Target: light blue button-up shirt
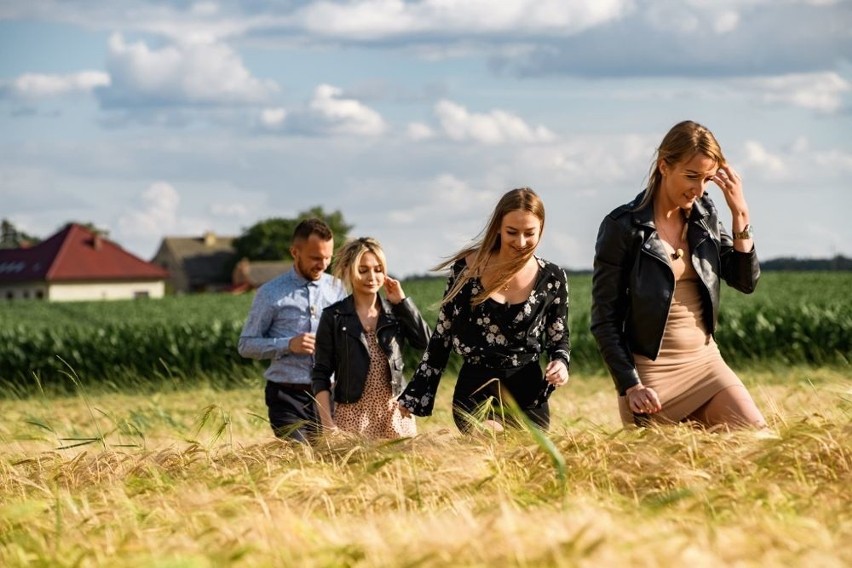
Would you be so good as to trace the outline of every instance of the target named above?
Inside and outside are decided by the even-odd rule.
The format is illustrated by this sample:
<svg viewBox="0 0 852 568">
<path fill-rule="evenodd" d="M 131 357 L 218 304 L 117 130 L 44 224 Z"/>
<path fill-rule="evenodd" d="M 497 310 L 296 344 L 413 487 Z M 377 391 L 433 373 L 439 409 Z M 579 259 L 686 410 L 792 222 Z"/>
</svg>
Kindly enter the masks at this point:
<svg viewBox="0 0 852 568">
<path fill-rule="evenodd" d="M 264 375 L 271 382 L 298 384 L 310 384 L 313 356 L 291 353 L 289 349 L 290 340 L 301 333 L 316 332 L 323 309 L 343 298 L 347 295 L 341 282 L 325 272 L 318 281 L 307 280 L 292 269 L 258 288 L 239 340 L 238 349 L 241 356 L 261 360 L 271 359 L 271 363 Z"/>
</svg>

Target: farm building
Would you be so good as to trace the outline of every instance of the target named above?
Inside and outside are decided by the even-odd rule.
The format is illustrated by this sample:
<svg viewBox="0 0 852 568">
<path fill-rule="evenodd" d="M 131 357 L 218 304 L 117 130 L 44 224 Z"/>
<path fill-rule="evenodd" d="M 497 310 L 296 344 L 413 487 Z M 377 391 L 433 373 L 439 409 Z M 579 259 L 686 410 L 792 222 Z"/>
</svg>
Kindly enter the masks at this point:
<svg viewBox="0 0 852 568">
<path fill-rule="evenodd" d="M 81 225 L 70 223 L 57 233 L 34 246 L 0 250 L 0 299 L 41 299 L 51 301 L 104 300 L 143 298 L 159 298 L 164 295 L 165 283 L 168 274 L 165 270 L 126 251 L 117 244 Z"/>
<path fill-rule="evenodd" d="M 260 261 L 244 259 L 237 262 L 237 254 L 233 246 L 234 236 L 218 236 L 212 232 L 207 232 L 198 237 L 165 237 L 151 262 L 160 266 L 169 272 L 168 286 L 170 293 L 178 294 L 204 292 L 219 292 L 242 293 L 251 291 L 289 269 L 292 265 L 292 261 Z"/>
<path fill-rule="evenodd" d="M 211 231 L 199 237 L 165 237 L 151 262 L 169 271 L 168 285 L 171 293 L 180 294 L 184 293 L 220 291 L 228 289 L 231 285 L 232 270 L 237 259 L 232 243 L 235 237 L 227 236 L 218 236 Z"/>
<path fill-rule="evenodd" d="M 257 289 L 263 284 L 275 278 L 288 270 L 292 267 L 292 261 L 253 261 L 243 258 L 234 268 L 232 276 L 232 285 L 229 289 L 230 293 L 237 294 L 246 293 Z"/>
</svg>

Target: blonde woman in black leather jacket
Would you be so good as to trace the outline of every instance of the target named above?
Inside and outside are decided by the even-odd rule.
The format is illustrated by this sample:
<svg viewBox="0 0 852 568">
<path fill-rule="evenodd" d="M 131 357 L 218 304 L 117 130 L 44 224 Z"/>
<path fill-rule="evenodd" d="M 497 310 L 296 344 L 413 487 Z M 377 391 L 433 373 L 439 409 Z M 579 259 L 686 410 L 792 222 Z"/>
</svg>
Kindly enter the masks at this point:
<svg viewBox="0 0 852 568">
<path fill-rule="evenodd" d="M 412 300 L 407 298 L 399 281 L 388 276 L 385 255 L 377 240 L 366 237 L 349 242 L 339 251 L 333 272 L 345 284 L 351 295 L 324 309 L 317 330 L 315 360 L 312 375 L 312 385 L 323 430 L 327 434 L 340 430 L 370 438 L 393 438 L 416 435 L 414 417 L 401 415 L 396 399 L 405 386 L 403 374 L 403 344 L 407 341 L 415 348 L 424 349 L 432 333 Z M 378 294 L 381 287 L 385 288 L 386 300 Z M 335 403 L 333 417 L 331 410 L 332 390 Z"/>
<path fill-rule="evenodd" d="M 662 141 L 650 173 L 648 188 L 631 202 L 615 209 L 603 219 L 597 238 L 592 293 L 591 329 L 619 394 L 619 410 L 624 424 L 693 421 L 706 426 L 766 426 L 765 420 L 743 383 L 722 359 L 713 336 L 717 323 L 721 280 L 745 294 L 754 291 L 760 274 L 741 177 L 727 162 L 713 134 L 702 125 L 687 120 L 674 126 Z M 714 204 L 704 190 L 711 181 L 720 188 L 732 217 L 732 235 L 723 227 Z"/>
</svg>

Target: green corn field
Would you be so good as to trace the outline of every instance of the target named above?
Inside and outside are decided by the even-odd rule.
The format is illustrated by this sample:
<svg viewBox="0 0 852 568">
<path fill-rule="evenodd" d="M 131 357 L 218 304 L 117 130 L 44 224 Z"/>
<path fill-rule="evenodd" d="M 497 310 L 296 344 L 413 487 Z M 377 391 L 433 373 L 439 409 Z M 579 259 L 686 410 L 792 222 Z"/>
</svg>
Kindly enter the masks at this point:
<svg viewBox="0 0 852 568">
<path fill-rule="evenodd" d="M 5 393 L 24 394 L 38 388 L 64 389 L 76 381 L 86 384 L 112 384 L 123 389 L 160 381 L 193 382 L 208 376 L 225 383 L 244 377 L 260 375 L 265 364 L 241 358 L 235 348 L 252 296 L 196 295 L 156 300 L 66 303 L 8 302 L 0 304 L 0 382 Z M 764 274 L 756 292 L 748 296 L 724 288 L 720 324 L 716 337 L 725 358 L 732 364 L 764 363 L 848 366 L 852 354 L 852 273 L 772 273 Z M 587 275 L 569 276 L 572 369 L 588 373 L 602 372 L 603 367 L 589 327 L 591 277 Z M 427 320 L 433 323 L 444 284 L 442 278 L 422 278 L 404 282 L 405 292 L 417 302 Z M 408 369 L 416 364 L 420 353 L 407 352 Z"/>
</svg>

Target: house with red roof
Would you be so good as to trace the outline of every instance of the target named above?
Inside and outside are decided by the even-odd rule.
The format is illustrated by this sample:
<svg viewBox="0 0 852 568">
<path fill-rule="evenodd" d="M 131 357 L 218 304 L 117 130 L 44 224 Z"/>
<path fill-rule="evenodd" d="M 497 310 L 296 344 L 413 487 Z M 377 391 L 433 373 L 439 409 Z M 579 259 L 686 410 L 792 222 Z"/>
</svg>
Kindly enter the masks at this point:
<svg viewBox="0 0 852 568">
<path fill-rule="evenodd" d="M 47 239 L 31 247 L 8 249 L 0 249 L 0 299 L 42 299 L 52 301 L 103 300 L 163 297 L 168 272 L 159 266 L 145 261 L 126 251 L 119 245 L 81 225 L 72 223 Z"/>
</svg>

